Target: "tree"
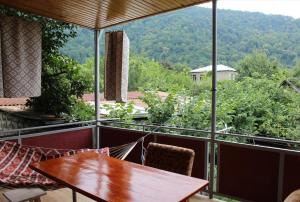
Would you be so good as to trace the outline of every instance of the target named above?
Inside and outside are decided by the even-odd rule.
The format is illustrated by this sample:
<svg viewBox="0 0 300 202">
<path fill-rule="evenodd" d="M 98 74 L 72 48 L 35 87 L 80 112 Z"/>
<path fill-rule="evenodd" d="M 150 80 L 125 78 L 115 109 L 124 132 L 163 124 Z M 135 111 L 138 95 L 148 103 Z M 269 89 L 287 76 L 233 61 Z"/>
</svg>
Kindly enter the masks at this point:
<svg viewBox="0 0 300 202">
<path fill-rule="evenodd" d="M 156 92 L 150 91 L 146 92 L 145 92 L 143 97 L 141 98 L 143 102 L 147 104 L 148 120 L 152 123 L 161 125 L 165 124 L 170 121 L 175 112 L 176 98 L 171 94 L 169 94 L 165 100 L 163 100 L 158 96 Z"/>
<path fill-rule="evenodd" d="M 94 62 L 95 62 L 94 57 L 91 57 L 87 59 L 84 64 L 80 65 L 80 68 L 82 69 L 82 73 L 86 78 L 87 76 L 90 81 L 94 81 L 94 67 L 95 69 Z M 100 91 L 103 92 L 104 88 L 104 57 L 100 58 Z M 91 89 L 88 89 L 88 92 L 94 92 L 94 85 L 92 85 Z"/>
<path fill-rule="evenodd" d="M 65 56 L 51 54 L 48 58 L 48 63 L 43 63 L 42 82 L 42 92 L 40 97 L 32 98 L 27 101 L 27 105 L 35 111 L 49 114 L 53 114 L 57 116 L 61 115 L 63 113 L 71 115 L 72 108 L 77 104 L 78 100 L 87 90 L 92 88 L 92 82 L 91 78 L 85 76 L 83 70 L 80 65 L 73 60 Z"/>
<path fill-rule="evenodd" d="M 293 69 L 292 68 L 291 74 L 289 80 L 296 86 L 300 89 L 300 63 L 299 61 Z"/>
<path fill-rule="evenodd" d="M 110 113 L 106 116 L 109 118 L 118 118 L 120 121 L 125 123 L 125 126 L 133 121 L 134 115 L 134 104 L 133 102 L 130 102 L 126 103 L 117 103 L 114 105 L 106 104 L 104 105 L 104 109 Z"/>
<path fill-rule="evenodd" d="M 190 69 L 186 66 L 177 65 L 176 68 L 182 68 L 180 72 L 173 70 L 175 68 L 168 69 L 161 64 L 155 61 L 145 57 L 136 55 L 132 55 L 130 58 L 129 71 L 129 91 L 141 89 L 144 90 L 150 90 L 169 91 L 176 92 L 184 90 L 189 88 L 194 83 L 190 77 L 189 73 Z"/>
<path fill-rule="evenodd" d="M 231 132 L 289 139 L 299 140 L 300 136 L 300 95 L 291 89 L 287 88 L 281 87 L 281 83 L 286 77 L 285 71 L 278 69 L 283 65 L 274 63 L 264 54 L 258 55 L 254 54 L 248 56 L 240 62 L 247 68 L 244 75 L 237 80 L 218 81 L 217 109 L 217 130 L 229 128 Z M 164 102 L 160 100 L 152 94 L 147 95 L 145 101 L 148 105 L 149 120 L 153 123 L 165 123 L 166 120 L 171 120 L 167 125 L 172 125 L 177 127 L 210 130 L 211 118 L 211 99 L 210 82 L 204 85 L 199 85 L 199 92 L 197 95 L 193 94 L 180 95 L 176 102 Z M 205 80 L 208 82 L 212 79 L 208 76 Z M 295 69 L 292 75 L 297 74 L 297 69 Z M 249 60 L 253 58 L 258 60 Z M 253 66 L 253 72 L 250 70 Z"/>
<path fill-rule="evenodd" d="M 251 54 L 247 55 L 244 59 L 243 58 L 239 64 L 238 69 L 239 74 L 237 78 L 251 77 L 260 78 L 264 77 L 268 77 L 270 78 L 280 73 L 280 64 L 275 60 L 270 60 L 265 52 L 260 52 L 256 51 Z"/>
</svg>

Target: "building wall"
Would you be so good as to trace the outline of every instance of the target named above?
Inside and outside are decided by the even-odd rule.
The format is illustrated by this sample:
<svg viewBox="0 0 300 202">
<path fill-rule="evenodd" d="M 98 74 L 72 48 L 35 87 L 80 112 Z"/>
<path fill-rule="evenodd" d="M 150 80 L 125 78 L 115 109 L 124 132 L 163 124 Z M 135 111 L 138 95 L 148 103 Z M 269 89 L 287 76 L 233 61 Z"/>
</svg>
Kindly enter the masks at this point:
<svg viewBox="0 0 300 202">
<path fill-rule="evenodd" d="M 217 78 L 218 82 L 220 80 L 231 80 L 235 79 L 235 78 L 237 74 L 236 72 L 230 71 L 223 71 L 221 72 L 217 72 Z"/>
<path fill-rule="evenodd" d="M 231 71 L 221 71 L 217 72 L 217 81 L 226 80 L 231 80 L 235 79 L 235 78 L 237 74 L 237 72 Z M 191 73 L 192 79 L 196 82 L 198 83 L 201 82 L 207 73 L 208 72 L 203 72 L 199 73 Z"/>
</svg>

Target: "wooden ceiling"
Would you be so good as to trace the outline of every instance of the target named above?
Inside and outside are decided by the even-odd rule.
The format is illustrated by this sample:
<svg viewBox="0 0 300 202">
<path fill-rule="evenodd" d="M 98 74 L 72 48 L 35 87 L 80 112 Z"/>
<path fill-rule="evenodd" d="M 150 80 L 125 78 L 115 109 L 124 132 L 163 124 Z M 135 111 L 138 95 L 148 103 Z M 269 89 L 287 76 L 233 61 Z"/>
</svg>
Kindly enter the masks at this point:
<svg viewBox="0 0 300 202">
<path fill-rule="evenodd" d="M 74 24 L 93 29 L 99 29 L 126 22 L 174 10 L 210 1 L 211 0 L 0 0 L 0 4 L 6 5 L 23 11 L 28 12 L 62 21 Z"/>
</svg>

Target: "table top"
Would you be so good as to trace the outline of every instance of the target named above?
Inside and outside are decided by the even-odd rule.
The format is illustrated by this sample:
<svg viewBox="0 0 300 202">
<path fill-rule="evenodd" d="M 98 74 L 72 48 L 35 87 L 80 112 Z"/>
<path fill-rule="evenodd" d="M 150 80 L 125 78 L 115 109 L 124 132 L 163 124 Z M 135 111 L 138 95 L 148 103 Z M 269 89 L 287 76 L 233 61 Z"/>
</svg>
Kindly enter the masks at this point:
<svg viewBox="0 0 300 202">
<path fill-rule="evenodd" d="M 117 159 L 93 152 L 86 152 L 70 156 L 63 157 L 40 162 L 29 166 L 34 170 L 90 198 L 99 201 L 141 201 L 145 202 L 168 201 L 183 201 L 204 188 L 208 185 L 208 181 L 169 172 Z"/>
</svg>

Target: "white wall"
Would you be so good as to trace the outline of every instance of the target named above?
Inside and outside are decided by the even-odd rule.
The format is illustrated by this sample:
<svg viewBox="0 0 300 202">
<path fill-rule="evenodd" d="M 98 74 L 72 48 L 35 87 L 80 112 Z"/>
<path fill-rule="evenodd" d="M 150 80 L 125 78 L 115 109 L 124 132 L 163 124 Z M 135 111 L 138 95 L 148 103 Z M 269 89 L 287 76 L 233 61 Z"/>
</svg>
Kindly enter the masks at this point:
<svg viewBox="0 0 300 202">
<path fill-rule="evenodd" d="M 237 72 L 231 71 L 221 71 L 217 72 L 217 81 L 226 80 L 231 80 L 235 79 L 235 78 L 237 74 Z M 191 76 L 194 81 L 198 83 L 202 81 L 200 80 L 203 80 L 203 76 L 204 78 L 207 73 L 205 72 L 200 72 L 202 73 L 191 73 Z"/>
</svg>

